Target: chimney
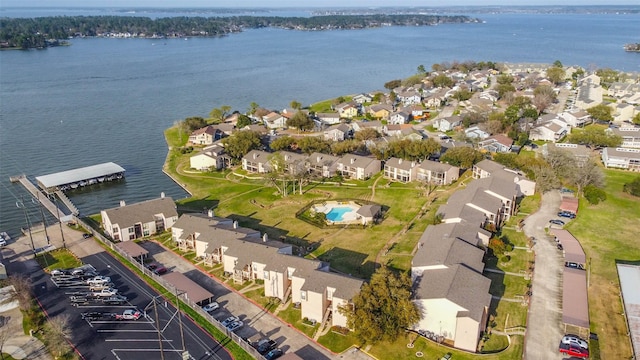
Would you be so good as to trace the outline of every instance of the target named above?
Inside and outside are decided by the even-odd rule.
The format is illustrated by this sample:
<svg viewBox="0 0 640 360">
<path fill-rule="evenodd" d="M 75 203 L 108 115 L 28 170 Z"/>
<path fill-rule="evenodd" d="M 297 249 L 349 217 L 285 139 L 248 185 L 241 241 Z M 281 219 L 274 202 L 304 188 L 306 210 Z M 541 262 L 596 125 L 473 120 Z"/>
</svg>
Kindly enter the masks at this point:
<svg viewBox="0 0 640 360">
<path fill-rule="evenodd" d="M 268 237 L 267 233 L 264 233 L 262 237 L 263 241 L 263 242 L 267 242 L 268 241 Z"/>
<path fill-rule="evenodd" d="M 319 155 L 318 154 L 316 161 L 317 162 L 319 163 L 321 161 L 322 157 Z"/>
<path fill-rule="evenodd" d="M 122 207 L 126 206 L 126 204 L 124 200 L 120 200 L 120 207 Z"/>
<path fill-rule="evenodd" d="M 401 157 L 398 162 L 400 164 L 402 164 L 403 160 Z"/>
<path fill-rule="evenodd" d="M 356 160 L 353 156 L 350 160 L 350 163 L 353 164 Z"/>
<path fill-rule="evenodd" d="M 214 216 L 214 211 L 213 209 L 209 209 L 207 213 L 207 215 L 209 218 L 213 218 Z"/>
<path fill-rule="evenodd" d="M 161 192 L 161 195 L 160 195 L 163 200 L 165 197 L 165 193 L 163 192 Z"/>
<path fill-rule="evenodd" d="M 259 153 L 254 152 L 253 155 L 253 159 L 255 160 L 257 158 L 258 154 Z"/>
<path fill-rule="evenodd" d="M 235 220 L 233 222 L 233 228 L 236 229 L 238 228 L 238 222 L 239 221 Z"/>
</svg>

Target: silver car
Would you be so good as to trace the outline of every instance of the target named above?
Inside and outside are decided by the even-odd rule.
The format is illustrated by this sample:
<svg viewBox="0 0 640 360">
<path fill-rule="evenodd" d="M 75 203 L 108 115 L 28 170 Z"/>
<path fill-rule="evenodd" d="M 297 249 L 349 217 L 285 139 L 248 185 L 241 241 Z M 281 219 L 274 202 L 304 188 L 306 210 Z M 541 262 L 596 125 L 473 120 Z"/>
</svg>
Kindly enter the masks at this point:
<svg viewBox="0 0 640 360">
<path fill-rule="evenodd" d="M 588 349 L 588 343 L 584 340 L 576 335 L 568 334 L 564 336 L 563 335 L 562 342 L 563 344 L 567 344 L 572 345 L 570 344 L 576 345 L 584 349 Z"/>
</svg>

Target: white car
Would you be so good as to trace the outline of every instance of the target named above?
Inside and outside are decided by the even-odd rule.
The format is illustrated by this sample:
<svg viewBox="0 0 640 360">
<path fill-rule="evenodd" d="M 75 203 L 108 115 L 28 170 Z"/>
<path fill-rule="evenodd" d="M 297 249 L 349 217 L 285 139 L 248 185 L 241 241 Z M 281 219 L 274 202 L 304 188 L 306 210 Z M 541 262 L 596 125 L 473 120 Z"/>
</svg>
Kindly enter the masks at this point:
<svg viewBox="0 0 640 360">
<path fill-rule="evenodd" d="M 207 312 L 212 312 L 218 309 L 219 308 L 219 304 L 216 302 L 212 302 L 202 307 L 203 310 Z"/>
<path fill-rule="evenodd" d="M 86 281 L 88 285 L 94 285 L 103 284 L 107 284 L 111 282 L 111 281 L 110 277 L 106 276 L 96 276 Z"/>
<path fill-rule="evenodd" d="M 588 349 L 588 344 L 586 341 L 576 335 L 568 334 L 564 336 L 563 335 L 562 342 L 563 344 L 576 345 L 584 349 Z"/>
<path fill-rule="evenodd" d="M 227 318 L 221 323 L 224 327 L 227 327 L 232 323 L 240 320 L 239 319 L 239 318 L 235 316 L 231 316 Z"/>
<path fill-rule="evenodd" d="M 139 311 L 131 309 L 130 309 L 123 311 L 123 314 L 116 314 L 116 319 L 121 320 L 138 320 L 142 315 L 143 314 Z"/>
<path fill-rule="evenodd" d="M 243 322 L 239 320 L 237 321 L 235 321 L 226 326 L 228 330 L 233 331 L 234 331 L 242 327 L 243 326 Z"/>
</svg>

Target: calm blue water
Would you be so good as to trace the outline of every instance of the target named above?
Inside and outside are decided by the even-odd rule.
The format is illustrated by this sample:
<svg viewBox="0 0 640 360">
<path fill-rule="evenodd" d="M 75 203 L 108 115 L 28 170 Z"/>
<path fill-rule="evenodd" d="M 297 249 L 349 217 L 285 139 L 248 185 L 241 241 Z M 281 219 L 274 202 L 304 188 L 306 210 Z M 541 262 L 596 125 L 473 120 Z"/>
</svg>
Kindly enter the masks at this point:
<svg viewBox="0 0 640 360">
<path fill-rule="evenodd" d="M 306 32 L 271 29 L 252 30 L 222 38 L 180 40 L 110 39 L 74 39 L 71 46 L 40 50 L 0 52 L 0 229 L 13 235 L 25 224 L 24 215 L 14 204 L 25 192 L 17 185 L 8 182 L 9 176 L 24 173 L 31 177 L 109 161 L 117 162 L 127 170 L 127 182 L 106 185 L 98 189 L 70 193 L 70 197 L 85 215 L 116 206 L 121 199 L 131 203 L 156 197 L 162 192 L 177 199 L 188 195 L 161 172 L 167 149 L 162 130 L 187 116 L 206 116 L 212 108 L 228 105 L 244 113 L 252 102 L 274 109 L 283 109 L 294 99 L 306 105 L 336 96 L 382 89 L 385 82 L 413 75 L 420 64 L 428 68 L 435 63 L 472 60 L 478 61 L 551 63 L 556 60 L 589 68 L 606 67 L 627 71 L 640 71 L 640 54 L 623 52 L 622 44 L 639 41 L 640 15 L 558 15 L 504 14 L 480 16 L 486 24 L 443 25 L 435 27 L 401 27 L 348 31 Z M 39 218 L 38 209 L 26 199 L 32 222 Z"/>
<path fill-rule="evenodd" d="M 350 207 L 333 207 L 326 215 L 327 219 L 334 222 L 343 221 L 343 214 L 355 211 Z"/>
</svg>

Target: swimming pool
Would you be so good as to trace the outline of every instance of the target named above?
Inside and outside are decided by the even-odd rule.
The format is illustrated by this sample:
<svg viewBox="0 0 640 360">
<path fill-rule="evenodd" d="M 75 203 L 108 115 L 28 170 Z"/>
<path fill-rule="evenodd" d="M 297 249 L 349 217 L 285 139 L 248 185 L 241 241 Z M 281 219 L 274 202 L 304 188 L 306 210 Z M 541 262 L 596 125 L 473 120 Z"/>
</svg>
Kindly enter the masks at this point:
<svg viewBox="0 0 640 360">
<path fill-rule="evenodd" d="M 343 216 L 347 213 L 356 211 L 351 207 L 347 206 L 343 207 L 332 207 L 330 211 L 326 214 L 326 218 L 331 221 L 336 222 L 344 221 Z"/>
</svg>

